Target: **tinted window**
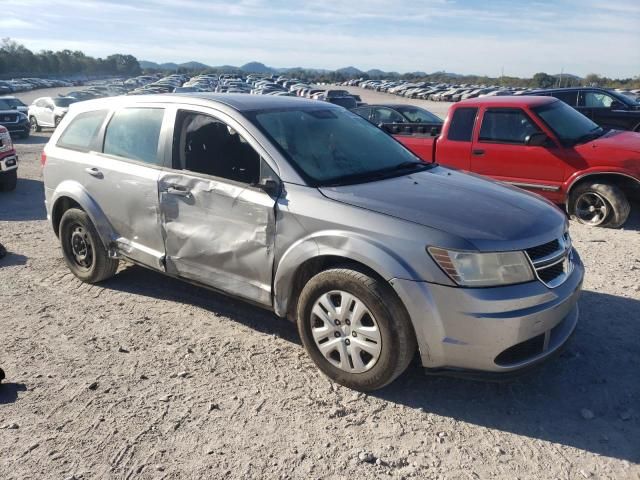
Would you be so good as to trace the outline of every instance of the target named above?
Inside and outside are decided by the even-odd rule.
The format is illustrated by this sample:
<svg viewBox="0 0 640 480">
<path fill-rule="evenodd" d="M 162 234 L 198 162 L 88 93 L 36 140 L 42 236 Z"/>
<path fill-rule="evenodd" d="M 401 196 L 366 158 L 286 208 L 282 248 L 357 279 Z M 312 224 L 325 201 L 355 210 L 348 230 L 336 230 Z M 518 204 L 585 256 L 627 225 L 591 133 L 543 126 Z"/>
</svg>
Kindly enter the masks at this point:
<svg viewBox="0 0 640 480">
<path fill-rule="evenodd" d="M 447 138 L 448 140 L 457 141 L 463 141 L 467 142 L 471 141 L 474 123 L 477 112 L 477 108 L 457 108 L 455 111 L 449 127 Z"/>
<path fill-rule="evenodd" d="M 355 113 L 364 118 L 368 120 L 370 116 L 371 110 L 371 108 L 367 107 L 363 108 L 358 108 L 351 110 Z"/>
<path fill-rule="evenodd" d="M 571 106 L 575 107 L 577 104 L 577 97 L 578 91 L 574 90 L 572 91 L 561 91 L 555 92 L 551 95 L 566 103 Z"/>
<path fill-rule="evenodd" d="M 67 107 L 71 105 L 73 103 L 77 101 L 77 100 L 73 98 L 64 97 L 60 97 L 58 98 L 54 98 L 53 101 L 54 104 L 59 107 Z"/>
<path fill-rule="evenodd" d="M 60 137 L 57 144 L 58 146 L 80 150 L 88 151 L 92 148 L 95 138 L 107 114 L 105 110 L 82 113 L 76 116 L 67 127 Z"/>
<path fill-rule="evenodd" d="M 164 113 L 164 109 L 148 108 L 127 108 L 115 112 L 106 129 L 103 153 L 152 164 L 159 164 L 158 157 L 158 144 Z"/>
<path fill-rule="evenodd" d="M 494 109 L 485 111 L 482 123 L 479 140 L 482 141 L 512 143 L 524 143 L 527 136 L 539 130 L 523 111 L 519 109 Z"/>
<path fill-rule="evenodd" d="M 260 165 L 260 156 L 236 131 L 222 122 L 207 115 L 188 112 L 179 112 L 175 131 L 173 164 L 175 168 L 218 177 L 249 184 L 257 183 L 259 179 Z"/>
<path fill-rule="evenodd" d="M 613 101 L 614 100 L 612 96 L 599 92 L 586 91 L 584 95 L 585 101 L 585 107 L 592 108 L 610 108 Z"/>
</svg>

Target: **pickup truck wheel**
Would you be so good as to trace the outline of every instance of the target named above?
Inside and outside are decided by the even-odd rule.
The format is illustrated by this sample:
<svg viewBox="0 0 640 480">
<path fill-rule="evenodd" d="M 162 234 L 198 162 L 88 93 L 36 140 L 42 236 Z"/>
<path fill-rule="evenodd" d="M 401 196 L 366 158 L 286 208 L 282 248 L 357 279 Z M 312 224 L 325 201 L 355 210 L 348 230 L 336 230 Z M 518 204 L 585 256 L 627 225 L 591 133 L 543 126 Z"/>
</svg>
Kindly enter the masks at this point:
<svg viewBox="0 0 640 480">
<path fill-rule="evenodd" d="M 109 257 L 93 224 L 85 212 L 78 209 L 69 209 L 64 213 L 60 222 L 60 239 L 65 262 L 74 275 L 84 282 L 89 283 L 96 283 L 112 277 L 118 268 L 118 260 Z"/>
<path fill-rule="evenodd" d="M 363 272 L 346 268 L 335 268 L 318 273 L 303 288 L 297 306 L 297 325 L 305 349 L 321 371 L 337 383 L 358 391 L 372 391 L 383 387 L 393 381 L 407 368 L 416 350 L 416 340 L 408 315 L 387 284 Z"/>
<path fill-rule="evenodd" d="M 15 190 L 17 185 L 17 168 L 4 173 L 0 174 L 0 191 L 6 192 Z"/>
<path fill-rule="evenodd" d="M 36 118 L 32 116 L 29 118 L 30 122 L 30 128 L 32 132 L 40 132 L 42 129 L 38 123 Z"/>
<path fill-rule="evenodd" d="M 599 226 L 609 228 L 617 228 L 623 225 L 626 221 L 630 212 L 630 204 L 625 194 L 619 187 L 609 184 L 584 184 L 576 187 L 571 194 L 570 199 L 571 214 L 578 222 L 591 226 Z"/>
</svg>

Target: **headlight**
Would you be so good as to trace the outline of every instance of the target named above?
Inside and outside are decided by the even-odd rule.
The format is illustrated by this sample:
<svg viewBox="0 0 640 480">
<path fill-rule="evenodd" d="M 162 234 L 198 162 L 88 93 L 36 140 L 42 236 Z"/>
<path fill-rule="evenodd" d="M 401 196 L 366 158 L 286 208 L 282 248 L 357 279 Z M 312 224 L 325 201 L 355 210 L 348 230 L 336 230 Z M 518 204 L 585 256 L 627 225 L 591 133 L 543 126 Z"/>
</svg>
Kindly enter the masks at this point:
<svg viewBox="0 0 640 480">
<path fill-rule="evenodd" d="M 448 250 L 435 247 L 429 247 L 428 252 L 444 272 L 458 285 L 469 287 L 487 287 L 522 283 L 534 280 L 534 273 L 524 252 L 519 251 L 509 252 L 482 253 Z"/>
</svg>

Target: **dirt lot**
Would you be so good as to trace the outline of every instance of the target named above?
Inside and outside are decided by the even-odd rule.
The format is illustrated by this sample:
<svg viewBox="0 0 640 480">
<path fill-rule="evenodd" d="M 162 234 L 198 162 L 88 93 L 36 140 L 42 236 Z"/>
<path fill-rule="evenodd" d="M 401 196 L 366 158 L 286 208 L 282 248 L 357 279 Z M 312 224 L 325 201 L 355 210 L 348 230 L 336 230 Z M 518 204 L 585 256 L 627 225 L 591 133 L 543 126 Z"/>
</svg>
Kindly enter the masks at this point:
<svg viewBox="0 0 640 480">
<path fill-rule="evenodd" d="M 17 191 L 0 195 L 0 240 L 11 253 L 0 261 L 0 363 L 9 377 L 0 389 L 0 479 L 142 478 L 319 479 L 423 478 L 428 479 L 640 479 L 640 217 L 636 214 L 624 230 L 588 229 L 572 223 L 572 235 L 587 269 L 580 324 L 566 352 L 536 372 L 512 382 L 497 384 L 427 376 L 416 365 L 391 386 L 371 395 L 358 394 L 331 383 L 319 373 L 303 351 L 293 326 L 269 313 L 136 267 L 124 266 L 115 278 L 99 286 L 82 285 L 63 265 L 58 243 L 45 219 L 39 153 L 48 136 L 47 131 L 17 145 L 21 161 Z"/>
</svg>

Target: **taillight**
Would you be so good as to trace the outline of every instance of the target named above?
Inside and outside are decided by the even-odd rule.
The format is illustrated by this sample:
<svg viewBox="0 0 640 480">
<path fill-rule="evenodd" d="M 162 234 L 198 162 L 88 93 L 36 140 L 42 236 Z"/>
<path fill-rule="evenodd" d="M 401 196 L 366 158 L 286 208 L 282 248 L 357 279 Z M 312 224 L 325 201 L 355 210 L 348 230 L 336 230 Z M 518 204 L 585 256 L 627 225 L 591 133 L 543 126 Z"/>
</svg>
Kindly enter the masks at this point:
<svg viewBox="0 0 640 480">
<path fill-rule="evenodd" d="M 43 150 L 41 154 L 41 166 L 45 166 L 47 159 L 47 157 L 45 151 Z"/>
</svg>

